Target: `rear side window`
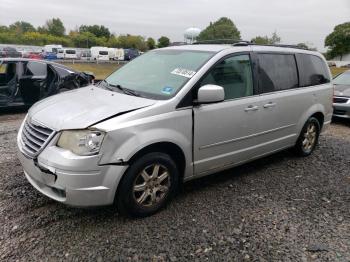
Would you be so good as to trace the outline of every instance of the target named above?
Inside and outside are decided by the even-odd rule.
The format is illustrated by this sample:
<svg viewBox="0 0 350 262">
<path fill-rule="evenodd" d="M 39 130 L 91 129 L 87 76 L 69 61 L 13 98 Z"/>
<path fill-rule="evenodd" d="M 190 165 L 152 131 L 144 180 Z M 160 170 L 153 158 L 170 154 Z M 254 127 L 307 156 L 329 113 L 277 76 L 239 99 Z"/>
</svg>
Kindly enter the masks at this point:
<svg viewBox="0 0 350 262">
<path fill-rule="evenodd" d="M 76 51 L 74 50 L 66 50 L 66 53 L 69 54 L 76 54 Z"/>
<path fill-rule="evenodd" d="M 47 74 L 47 66 L 45 63 L 35 62 L 28 62 L 26 68 L 26 70 L 25 75 L 30 76 L 34 76 L 32 75 L 39 76 L 46 76 Z"/>
<path fill-rule="evenodd" d="M 108 55 L 108 52 L 106 51 L 99 51 L 99 55 Z"/>
<path fill-rule="evenodd" d="M 262 93 L 265 93 L 290 89 L 299 87 L 298 80 L 298 75 L 296 63 L 294 55 L 290 54 L 258 54 L 259 64 L 259 86 Z"/>
<path fill-rule="evenodd" d="M 323 84 L 331 82 L 330 81 L 330 79 L 326 65 L 323 60 L 319 57 L 314 55 L 304 54 L 297 54 L 297 58 L 300 75 L 300 85 L 305 87 L 306 86 L 310 86 Z"/>
</svg>

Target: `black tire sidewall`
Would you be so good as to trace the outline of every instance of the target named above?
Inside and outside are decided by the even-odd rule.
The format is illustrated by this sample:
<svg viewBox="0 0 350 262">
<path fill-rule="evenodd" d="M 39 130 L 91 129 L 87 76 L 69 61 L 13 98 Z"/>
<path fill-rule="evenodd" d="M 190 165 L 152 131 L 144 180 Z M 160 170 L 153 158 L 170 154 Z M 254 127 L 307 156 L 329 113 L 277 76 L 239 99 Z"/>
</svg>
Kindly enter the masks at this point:
<svg viewBox="0 0 350 262">
<path fill-rule="evenodd" d="M 309 156 L 315 149 L 318 143 L 320 133 L 320 129 L 321 129 L 319 121 L 314 117 L 310 117 L 306 123 L 304 125 L 301 132 L 295 147 L 297 154 L 301 156 Z M 316 140 L 311 150 L 309 151 L 305 151 L 303 147 L 303 142 L 304 136 L 303 136 L 307 129 L 310 123 L 314 123 L 316 127 Z"/>
<path fill-rule="evenodd" d="M 178 170 L 176 164 L 169 155 L 164 153 L 158 152 L 148 153 L 132 162 L 130 166 L 124 175 L 118 187 L 118 191 L 116 195 L 116 202 L 119 212 L 123 215 L 135 217 L 143 217 L 151 215 L 155 213 L 164 207 L 167 203 L 174 195 L 178 186 L 178 181 L 179 177 Z M 144 168 L 148 166 L 156 163 L 164 166 L 167 168 L 170 175 L 170 187 L 168 193 L 163 201 L 152 207 L 147 208 L 139 206 L 136 202 L 133 196 L 133 189 L 134 181 L 138 175 Z"/>
</svg>

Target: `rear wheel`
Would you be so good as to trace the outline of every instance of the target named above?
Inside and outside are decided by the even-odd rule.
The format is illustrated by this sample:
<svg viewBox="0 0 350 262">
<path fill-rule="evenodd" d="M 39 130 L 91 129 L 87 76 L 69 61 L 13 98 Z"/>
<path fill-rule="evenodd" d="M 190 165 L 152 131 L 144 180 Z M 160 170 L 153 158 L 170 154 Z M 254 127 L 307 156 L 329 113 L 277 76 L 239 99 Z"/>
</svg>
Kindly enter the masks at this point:
<svg viewBox="0 0 350 262">
<path fill-rule="evenodd" d="M 315 118 L 314 117 L 310 117 L 304 126 L 299 137 L 295 146 L 295 150 L 298 155 L 303 156 L 307 156 L 311 154 L 314 150 L 318 142 L 320 131 L 320 125 L 319 121 Z"/>
<path fill-rule="evenodd" d="M 150 153 L 143 156 L 133 162 L 125 174 L 119 186 L 116 202 L 119 212 L 125 215 L 137 217 L 143 217 L 151 215 L 155 213 L 165 206 L 174 194 L 178 185 L 178 170 L 174 162 L 168 154 L 157 152 L 159 153 Z"/>
</svg>

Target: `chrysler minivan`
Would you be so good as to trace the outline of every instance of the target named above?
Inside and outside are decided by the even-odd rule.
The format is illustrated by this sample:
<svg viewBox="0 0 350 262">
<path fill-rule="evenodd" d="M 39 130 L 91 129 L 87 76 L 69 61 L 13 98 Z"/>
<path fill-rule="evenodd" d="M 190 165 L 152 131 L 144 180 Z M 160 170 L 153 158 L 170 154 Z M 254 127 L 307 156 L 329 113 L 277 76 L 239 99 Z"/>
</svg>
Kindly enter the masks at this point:
<svg viewBox="0 0 350 262">
<path fill-rule="evenodd" d="M 23 167 L 26 178 L 40 192 L 55 200 L 69 205 L 82 207 L 115 204 L 121 213 L 134 216 L 145 216 L 153 214 L 166 205 L 181 182 L 218 172 L 288 148 L 293 148 L 298 155 L 307 156 L 311 154 L 318 142 L 319 133 L 331 122 L 333 88 L 331 82 L 331 76 L 325 60 L 319 53 L 289 47 L 252 45 L 247 42 L 233 45 L 189 45 L 172 47 L 150 51 L 130 62 L 98 84 L 56 95 L 35 104 L 29 111 L 18 132 L 18 155 Z"/>
</svg>

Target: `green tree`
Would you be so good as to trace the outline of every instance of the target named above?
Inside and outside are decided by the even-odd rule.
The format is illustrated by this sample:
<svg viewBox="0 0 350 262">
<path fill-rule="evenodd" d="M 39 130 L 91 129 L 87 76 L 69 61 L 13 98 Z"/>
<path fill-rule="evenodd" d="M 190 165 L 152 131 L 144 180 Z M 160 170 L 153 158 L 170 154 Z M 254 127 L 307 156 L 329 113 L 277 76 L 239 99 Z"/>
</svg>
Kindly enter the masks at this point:
<svg viewBox="0 0 350 262">
<path fill-rule="evenodd" d="M 55 18 L 48 20 L 45 25 L 44 28 L 47 32 L 49 34 L 56 36 L 63 36 L 65 33 L 65 28 L 62 22 L 59 18 Z M 40 32 L 39 28 L 38 31 Z"/>
<path fill-rule="evenodd" d="M 156 47 L 156 43 L 154 39 L 151 37 L 150 36 L 147 40 L 147 46 L 149 50 L 151 50 L 155 48 Z"/>
<path fill-rule="evenodd" d="M 299 43 L 298 42 L 297 47 L 304 49 L 309 49 L 309 46 L 305 43 Z"/>
<path fill-rule="evenodd" d="M 237 28 L 233 22 L 233 21 L 226 17 L 222 17 L 214 23 L 210 22 L 209 26 L 201 32 L 198 38 L 198 40 L 211 40 L 226 39 L 239 40 L 241 37 L 240 32 Z"/>
<path fill-rule="evenodd" d="M 9 26 L 9 30 L 18 34 L 22 34 L 28 32 L 35 32 L 36 30 L 33 25 L 27 22 L 23 21 L 17 21 Z"/>
<path fill-rule="evenodd" d="M 79 32 L 89 32 L 93 34 L 97 37 L 104 37 L 108 38 L 112 35 L 111 34 L 108 28 L 102 25 L 81 25 L 79 28 Z"/>
<path fill-rule="evenodd" d="M 0 33 L 4 33 L 9 31 L 7 30 L 9 30 L 7 26 L 0 25 Z"/>
<path fill-rule="evenodd" d="M 327 36 L 325 40 L 325 46 L 329 48 L 327 55 L 328 58 L 333 58 L 337 56 L 339 56 L 341 61 L 343 55 L 349 53 L 350 51 L 350 22 L 345 22 L 347 23 L 340 24 L 335 27 L 332 33 Z"/>
<path fill-rule="evenodd" d="M 142 51 L 146 51 L 147 49 L 147 45 L 145 40 L 142 36 L 132 35 L 122 35 L 118 37 L 119 47 L 124 48 L 134 48 Z"/>
<path fill-rule="evenodd" d="M 163 36 L 159 38 L 158 41 L 158 47 L 161 48 L 166 47 L 170 45 L 170 39 L 168 37 L 164 36 Z"/>
<path fill-rule="evenodd" d="M 265 36 L 257 36 L 250 41 L 256 44 L 267 45 L 277 44 L 281 42 L 281 38 L 278 36 L 276 32 L 274 32 L 271 37 Z"/>
</svg>

